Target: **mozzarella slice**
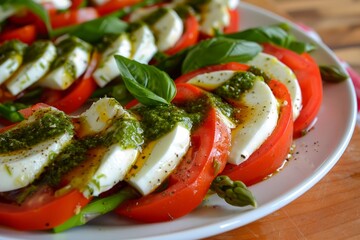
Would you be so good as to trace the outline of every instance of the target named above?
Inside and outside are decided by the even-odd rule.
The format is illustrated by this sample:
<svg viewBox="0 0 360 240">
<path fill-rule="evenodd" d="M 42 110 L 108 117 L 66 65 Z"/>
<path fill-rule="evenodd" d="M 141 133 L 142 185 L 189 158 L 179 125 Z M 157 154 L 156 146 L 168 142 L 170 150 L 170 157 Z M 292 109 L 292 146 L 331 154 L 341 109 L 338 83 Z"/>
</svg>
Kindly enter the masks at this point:
<svg viewBox="0 0 360 240">
<path fill-rule="evenodd" d="M 144 24 L 141 24 L 137 29 L 132 32 L 130 36 L 132 44 L 132 50 L 131 59 L 135 60 L 141 63 L 146 64 L 151 60 L 156 53 L 157 49 L 154 36 L 148 26 Z"/>
<path fill-rule="evenodd" d="M 56 49 L 54 45 L 49 41 L 37 41 L 31 46 L 27 49 L 24 57 L 24 61 L 27 61 L 18 70 L 5 84 L 9 91 L 14 95 L 16 95 L 30 86 L 36 82 L 43 77 L 50 68 L 51 63 L 55 59 L 56 55 Z M 28 62 L 26 59 L 30 59 L 32 60 Z M 33 56 L 35 53 L 35 57 Z"/>
<path fill-rule="evenodd" d="M 0 192 L 7 191 L 15 190 L 26 186 L 33 182 L 36 178 L 38 176 L 42 173 L 44 169 L 51 161 L 52 156 L 59 153 L 67 143 L 71 140 L 72 136 L 68 132 L 57 137 L 55 137 L 39 144 L 28 149 L 17 151 L 15 153 L 7 154 L 0 154 Z"/>
<path fill-rule="evenodd" d="M 102 157 L 99 165 L 96 171 L 88 183 L 86 189 L 82 192 L 86 197 L 93 196 L 98 196 L 102 193 L 110 189 L 119 182 L 123 180 L 128 172 L 131 168 L 135 161 L 140 151 L 136 148 L 124 149 L 117 144 L 114 144 L 108 148 Z"/>
<path fill-rule="evenodd" d="M 92 149 L 92 151 L 97 150 L 93 157 L 89 160 L 87 169 L 88 175 L 82 178 L 76 178 L 70 185 L 80 185 L 80 189 L 85 184 L 86 186 L 83 193 L 86 197 L 97 196 L 103 192 L 108 190 L 111 188 L 123 179 L 135 161 L 139 153 L 139 146 L 129 147 L 125 147 L 116 142 L 108 147 L 98 147 L 98 149 Z M 81 137 L 97 134 L 106 134 L 114 129 L 114 122 L 118 119 L 125 118 L 129 119 L 132 118 L 128 112 L 124 110 L 120 104 L 115 99 L 109 98 L 103 98 L 94 103 L 90 108 L 79 117 L 81 128 L 79 131 L 81 132 Z"/>
<path fill-rule="evenodd" d="M 201 10 L 200 31 L 206 34 L 211 36 L 215 35 L 216 31 L 220 30 L 221 31 L 227 26 L 230 24 L 230 16 L 227 5 L 223 3 L 225 2 L 214 0 L 210 0 L 209 3 L 205 4 L 201 7 Z"/>
<path fill-rule="evenodd" d="M 278 109 L 278 104 L 277 100 L 270 89 L 267 84 L 261 81 L 255 81 L 252 89 L 244 93 L 239 101 L 239 105 L 243 106 L 240 112 L 241 116 L 240 123 L 232 132 L 231 150 L 229 155 L 228 162 L 237 165 L 248 159 L 252 153 L 256 151 L 265 141 L 270 136 L 277 124 L 279 114 Z"/>
<path fill-rule="evenodd" d="M 262 143 L 266 140 L 276 127 L 278 118 L 278 103 L 271 90 L 263 81 L 255 80 L 252 88 L 242 94 L 240 100 L 233 100 L 240 109 L 240 116 L 241 114 L 240 124 L 235 127 L 232 132 L 232 145 L 229 157 L 228 162 L 235 164 L 239 164 L 248 159 L 251 154 L 260 147 Z M 198 75 L 187 82 L 210 91 L 214 90 L 230 79 L 235 73 L 234 71 L 217 71 Z"/>
<path fill-rule="evenodd" d="M 138 158 L 132 169 L 128 174 L 125 180 L 132 186 L 138 190 L 141 194 L 146 195 L 155 190 L 169 175 L 176 167 L 186 153 L 190 145 L 190 131 L 186 128 L 179 124 L 174 129 L 162 137 L 148 144 Z"/>
<path fill-rule="evenodd" d="M 169 8 L 167 8 L 168 10 L 164 16 L 163 16 L 154 24 L 151 27 L 156 37 L 156 43 L 159 50 L 160 51 L 165 51 L 169 49 L 175 45 L 181 37 L 183 33 L 184 29 L 183 23 L 182 20 L 175 11 Z"/>
<path fill-rule="evenodd" d="M 131 57 L 132 49 L 132 45 L 128 35 L 124 33 L 119 36 L 105 51 L 102 56 L 101 62 L 99 66 L 94 73 L 93 76 L 96 82 L 100 87 L 104 87 L 107 84 L 112 80 L 120 75 L 120 73 L 115 60 L 114 55 L 120 55 L 127 58 Z"/>
<path fill-rule="evenodd" d="M 152 31 L 155 36 L 156 40 L 156 44 L 159 51 L 164 51 L 174 46 L 181 37 L 183 33 L 184 29 L 183 23 L 180 17 L 173 9 L 164 7 L 163 8 L 154 7 L 136 11 L 132 16 L 131 14 L 130 21 L 132 22 L 139 21 L 143 21 L 149 24 Z"/>
<path fill-rule="evenodd" d="M 292 100 L 293 112 L 293 116 L 294 120 L 299 116 L 302 105 L 302 99 L 301 90 L 297 79 L 293 71 L 275 57 L 271 55 L 264 53 L 259 53 L 257 56 L 247 63 L 248 64 L 256 67 L 260 69 L 272 78 L 280 81 L 286 86 L 289 91 Z"/>
<path fill-rule="evenodd" d="M 0 192 L 15 190 L 26 186 L 31 183 L 43 172 L 45 167 L 51 163 L 54 158 L 72 139 L 72 133 L 66 130 L 67 126 L 71 125 L 71 121 L 63 119 L 65 122 L 58 123 L 56 122 L 48 122 L 49 126 L 39 125 L 46 127 L 42 129 L 37 129 L 40 133 L 49 129 L 54 129 L 60 127 L 59 132 L 54 131 L 53 134 L 50 134 L 48 139 L 33 143 L 25 143 L 26 147 L 7 152 L 0 153 Z M 13 128 L 4 133 L 1 137 L 3 142 L 11 140 L 9 144 L 13 142 L 21 142 L 23 139 L 12 139 L 14 138 L 12 134 L 16 134 L 25 129 L 30 125 L 39 121 L 44 121 L 43 118 L 44 114 L 59 114 L 59 111 L 51 108 L 44 109 L 41 109 L 33 113 L 28 119 L 23 121 Z M 60 117 L 60 115 L 53 115 L 53 117 Z"/>
<path fill-rule="evenodd" d="M 8 41 L 4 43 L 0 46 L 0 84 L 2 83 L 10 77 L 21 65 L 23 61 L 23 56 L 27 45 L 26 45 L 21 42 L 16 40 L 11 40 L 13 41 Z"/>
<path fill-rule="evenodd" d="M 78 38 L 74 37 L 68 37 L 57 44 L 58 56 L 59 56 L 53 63 L 51 67 L 52 69 L 44 78 L 39 81 L 39 85 L 45 87 L 52 88 L 50 89 L 64 90 L 71 86 L 72 83 L 82 75 L 85 71 L 89 63 L 91 54 L 92 46 Z"/>
<path fill-rule="evenodd" d="M 79 118 L 78 117 L 80 124 L 79 135 L 83 137 L 105 131 L 109 127 L 112 120 L 123 115 L 129 115 L 123 108 L 115 99 L 111 98 L 103 98 L 93 103 L 91 107 L 81 114 Z"/>
</svg>

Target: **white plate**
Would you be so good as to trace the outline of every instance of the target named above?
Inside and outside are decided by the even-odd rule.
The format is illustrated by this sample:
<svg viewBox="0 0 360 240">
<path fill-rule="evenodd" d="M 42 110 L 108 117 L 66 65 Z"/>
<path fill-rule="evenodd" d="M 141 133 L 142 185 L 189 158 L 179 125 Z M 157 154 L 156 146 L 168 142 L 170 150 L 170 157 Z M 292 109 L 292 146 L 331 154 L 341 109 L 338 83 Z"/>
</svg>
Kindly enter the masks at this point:
<svg viewBox="0 0 360 240">
<path fill-rule="evenodd" d="M 198 208 L 190 214 L 180 219 L 171 222 L 155 224 L 144 224 L 132 222 L 110 214 L 100 218 L 86 226 L 77 228 L 64 233 L 54 234 L 47 232 L 20 232 L 5 228 L 0 228 L 0 239 L 35 239 L 39 240 L 48 239 L 60 240 L 73 239 L 98 239 L 105 240 L 116 239 L 192 239 L 212 236 L 247 224 L 265 216 L 277 210 L 297 198 L 319 181 L 336 163 L 349 143 L 355 125 L 356 113 L 355 93 L 350 80 L 339 84 L 324 84 L 324 100 L 314 130 L 296 142 L 298 154 L 295 154 L 295 159 L 290 162 L 283 171 L 269 179 L 251 187 L 259 205 L 257 209 L 232 207 L 225 204 L 215 196 L 207 200 Z M 273 24 L 279 22 L 289 22 L 284 19 L 269 12 L 247 4 L 242 3 L 240 7 L 242 28 Z M 294 34 L 302 40 L 315 43 L 319 48 L 314 55 L 318 63 L 329 64 L 340 65 L 333 53 L 321 42 L 315 42 L 294 26 Z"/>
</svg>

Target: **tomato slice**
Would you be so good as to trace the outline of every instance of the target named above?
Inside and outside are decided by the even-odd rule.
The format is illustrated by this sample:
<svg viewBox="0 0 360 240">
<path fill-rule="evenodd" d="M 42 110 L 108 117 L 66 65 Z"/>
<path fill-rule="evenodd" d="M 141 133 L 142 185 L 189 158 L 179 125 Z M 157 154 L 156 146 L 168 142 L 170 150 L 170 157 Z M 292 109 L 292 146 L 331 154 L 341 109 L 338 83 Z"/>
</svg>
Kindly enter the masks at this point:
<svg viewBox="0 0 360 240">
<path fill-rule="evenodd" d="M 302 101 L 303 106 L 300 113 L 299 117 L 295 120 L 294 127 L 294 137 L 297 138 L 303 136 L 312 126 L 320 109 L 322 101 L 323 95 L 322 81 L 320 71 L 318 66 L 311 56 L 306 53 L 300 55 L 287 49 L 283 48 L 270 44 L 264 44 L 264 52 L 268 53 L 276 57 L 291 69 L 292 69 L 296 76 L 298 80 L 301 89 L 302 95 Z"/>
<path fill-rule="evenodd" d="M 54 14 L 50 16 L 51 22 L 51 24 L 54 29 L 68 26 L 75 25 L 88 21 L 98 18 L 99 16 L 96 9 L 92 7 L 85 7 L 87 8 L 74 9 L 61 13 Z"/>
<path fill-rule="evenodd" d="M 224 33 L 234 33 L 238 31 L 239 31 L 240 27 L 240 15 L 238 10 L 236 9 L 229 9 L 230 18 L 230 22 L 229 26 L 225 27 L 224 29 Z"/>
<path fill-rule="evenodd" d="M 192 134 L 191 139 L 191 147 L 180 164 L 171 175 L 166 189 L 160 192 L 156 192 L 136 200 L 130 200 L 119 207 L 116 212 L 121 215 L 141 221 L 148 222 L 156 222 L 172 220 L 180 217 L 190 212 L 198 206 L 202 201 L 207 193 L 211 183 L 217 175 L 225 166 L 230 144 L 231 135 L 230 130 L 219 118 L 214 107 L 211 107 L 202 123 Z M 177 94 L 173 101 L 174 104 L 184 104 L 189 101 L 193 101 L 203 96 L 204 92 L 197 87 L 187 84 L 177 84 Z"/>
<path fill-rule="evenodd" d="M 176 44 L 176 45 L 169 49 L 164 52 L 167 54 L 172 55 L 178 52 L 187 47 L 194 45 L 198 41 L 199 31 L 199 25 L 197 20 L 195 16 L 191 14 L 189 14 L 189 16 L 185 19 L 184 23 L 185 27 L 185 30 L 182 36 Z"/>
<path fill-rule="evenodd" d="M 97 7 L 96 8 L 100 16 L 106 15 L 113 12 L 121 9 L 125 7 L 133 5 L 138 3 L 142 1 L 138 0 L 111 0 Z"/>
<path fill-rule="evenodd" d="M 90 63 L 86 71 L 83 76 L 79 79 L 66 91 L 45 89 L 43 97 L 42 95 L 42 100 L 46 103 L 58 109 L 63 111 L 68 114 L 72 113 L 80 108 L 88 99 L 91 95 L 96 89 L 97 85 L 92 75 L 96 68 L 100 58 L 100 54 L 95 51 L 92 56 Z"/>
<path fill-rule="evenodd" d="M 31 24 L 29 25 L 28 25 L 17 28 L 10 30 L 5 31 L 0 34 L 0 44 L 5 41 L 16 39 L 22 42 L 27 44 L 31 44 L 36 40 L 37 34 L 36 28 L 35 25 Z"/>
<path fill-rule="evenodd" d="M 89 202 L 89 199 L 85 198 L 82 193 L 77 190 L 73 190 L 66 194 L 55 198 L 53 191 L 49 189 L 42 189 L 23 204 L 21 206 L 12 204 L 0 203 L 0 224 L 6 226 L 21 230 L 41 230 L 50 229 L 61 224 L 74 215 L 78 210 Z"/>
<path fill-rule="evenodd" d="M 233 180 L 242 180 L 247 186 L 254 184 L 263 180 L 263 179 L 277 171 L 284 163 L 290 151 L 292 142 L 293 124 L 291 98 L 286 86 L 275 80 L 271 80 L 268 84 L 275 96 L 280 102 L 280 114 L 278 123 L 272 134 L 267 139 L 249 158 L 248 160 L 238 165 L 227 164 L 222 174 L 228 176 Z"/>
</svg>

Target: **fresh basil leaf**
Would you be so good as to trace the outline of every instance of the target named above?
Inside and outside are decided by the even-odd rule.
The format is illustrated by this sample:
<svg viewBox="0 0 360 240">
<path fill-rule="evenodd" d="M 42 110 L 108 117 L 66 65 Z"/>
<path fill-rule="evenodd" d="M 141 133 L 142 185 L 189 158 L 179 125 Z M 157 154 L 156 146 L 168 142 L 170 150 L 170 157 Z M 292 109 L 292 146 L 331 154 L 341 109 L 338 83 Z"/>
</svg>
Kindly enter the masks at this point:
<svg viewBox="0 0 360 240">
<path fill-rule="evenodd" d="M 250 60 L 258 54 L 263 49 L 257 43 L 241 40 L 226 38 L 212 38 L 201 42 L 194 46 L 188 53 L 182 65 L 182 73 L 186 73 L 206 66 L 231 62 L 246 62 Z"/>
<path fill-rule="evenodd" d="M 35 2 L 31 0 L 3 0 L 0 5 L 4 5 L 13 6 L 17 8 L 25 8 L 32 12 L 32 13 L 36 15 L 44 22 L 49 33 L 53 30 L 52 29 L 50 22 L 50 19 L 48 14 L 46 10 L 42 5 Z"/>
<path fill-rule="evenodd" d="M 227 38 L 248 40 L 249 41 L 253 41 L 259 43 L 272 43 L 289 49 L 299 53 L 314 51 L 315 47 L 313 44 L 302 42 L 297 41 L 295 37 L 288 33 L 289 26 L 283 23 L 283 24 L 268 26 L 264 26 L 255 28 L 251 28 L 240 32 L 229 34 L 222 35 Z"/>
<path fill-rule="evenodd" d="M 171 102 L 174 97 L 176 93 L 176 88 L 174 83 L 172 79 L 164 72 L 160 70 L 153 66 L 142 64 L 133 60 L 128 59 L 119 55 L 115 55 L 116 62 L 120 71 L 120 75 L 128 91 L 141 103 L 145 105 L 154 105 L 167 104 Z"/>
<path fill-rule="evenodd" d="M 104 35 L 109 34 L 119 34 L 125 32 L 128 26 L 128 24 L 114 16 L 108 16 L 89 21 L 75 26 L 66 27 L 54 30 L 51 35 L 54 37 L 67 33 L 71 35 L 75 36 L 87 42 L 92 43 L 97 43 L 102 39 Z"/>
<path fill-rule="evenodd" d="M 348 76 L 338 68 L 336 66 L 330 65 L 321 65 L 319 66 L 321 75 L 323 81 L 334 83 L 336 83 L 344 81 L 349 78 L 348 77 Z"/>
<path fill-rule="evenodd" d="M 168 57 L 163 57 L 160 59 L 155 59 L 159 61 L 157 63 L 155 66 L 159 69 L 166 72 L 174 79 L 175 79 L 181 75 L 181 68 L 178 67 L 181 66 L 190 50 L 193 48 L 189 47 L 173 55 L 167 56 Z"/>
</svg>

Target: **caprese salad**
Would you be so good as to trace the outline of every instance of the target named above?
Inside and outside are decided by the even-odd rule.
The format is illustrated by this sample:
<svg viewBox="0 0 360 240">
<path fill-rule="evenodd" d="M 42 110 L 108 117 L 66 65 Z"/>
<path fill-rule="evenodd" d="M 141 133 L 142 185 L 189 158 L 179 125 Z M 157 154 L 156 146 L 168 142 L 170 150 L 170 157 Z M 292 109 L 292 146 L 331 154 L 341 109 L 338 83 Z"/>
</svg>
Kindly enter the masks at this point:
<svg viewBox="0 0 360 240">
<path fill-rule="evenodd" d="M 299 42 L 288 32 L 285 25 L 262 27 L 239 31 L 238 1 L 203 0 L 145 1 L 94 0 L 90 2 L 73 0 L 55 1 L 13 1 L 0 2 L 0 19 L 3 23 L 0 34 L 0 115 L 4 126 L 0 131 L 0 224 L 22 230 L 36 230 L 53 229 L 57 232 L 81 225 L 97 216 L 113 211 L 120 215 L 144 222 L 168 221 L 186 215 L 198 206 L 209 191 L 215 192 L 229 203 L 237 206 L 256 205 L 255 199 L 246 187 L 263 180 L 281 168 L 291 154 L 294 138 L 303 136 L 312 126 L 321 105 L 322 93 L 322 81 L 320 68 L 308 52 L 314 49 L 311 44 Z M 331 68 L 327 68 L 327 74 L 333 76 Z"/>
</svg>

